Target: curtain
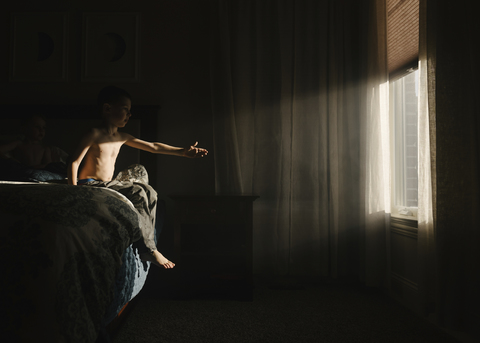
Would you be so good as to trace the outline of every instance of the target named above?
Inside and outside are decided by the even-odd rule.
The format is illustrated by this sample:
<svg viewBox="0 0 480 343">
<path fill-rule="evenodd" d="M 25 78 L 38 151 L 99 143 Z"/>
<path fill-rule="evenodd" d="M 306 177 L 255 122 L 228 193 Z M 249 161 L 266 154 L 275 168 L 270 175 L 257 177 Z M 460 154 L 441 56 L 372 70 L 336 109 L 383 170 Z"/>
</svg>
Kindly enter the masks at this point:
<svg viewBox="0 0 480 343">
<path fill-rule="evenodd" d="M 435 307 L 437 287 L 437 272 L 434 212 L 434 196 L 436 188 L 435 153 L 436 149 L 435 138 L 435 67 L 436 63 L 435 46 L 434 12 L 432 8 L 429 9 L 430 18 L 427 18 L 427 0 L 420 0 L 420 8 L 419 29 L 420 33 L 419 46 L 419 83 L 418 150 L 418 231 L 419 281 L 419 307 L 422 315 L 427 316 L 433 312 Z"/>
<path fill-rule="evenodd" d="M 362 260 L 361 266 L 360 279 L 367 285 L 386 287 L 388 282 L 387 264 L 388 256 L 387 247 L 388 243 L 387 239 L 390 225 L 391 194 L 390 145 L 389 95 L 386 26 L 386 1 L 380 0 L 376 1 L 368 1 L 364 4 L 369 12 L 361 18 L 368 21 L 362 23 L 363 27 L 368 28 L 366 34 L 362 36 L 361 44 L 364 48 L 363 57 L 367 59 L 362 65 L 362 70 L 366 71 L 360 80 L 360 106 L 361 124 L 360 131 L 362 136 L 360 164 L 361 176 L 361 187 L 360 191 L 363 196 L 360 200 L 362 217 L 360 222 L 362 226 L 360 246 L 362 250 L 360 256 Z"/>
<path fill-rule="evenodd" d="M 476 2 L 470 1 L 460 1 L 455 7 L 441 2 L 427 1 L 427 40 L 431 39 L 435 45 L 435 92 L 434 96 L 435 108 L 434 118 L 435 122 L 434 131 L 430 133 L 436 141 L 432 147 L 434 182 L 433 194 L 437 271 L 436 317 L 439 324 L 450 329 L 467 332 L 480 339 L 479 329 L 480 319 L 478 312 L 480 304 L 480 251 L 478 247 L 480 239 L 480 123 L 478 106 L 479 82 L 480 75 L 478 65 L 480 50 L 478 43 L 480 36 L 480 24 L 473 10 Z M 432 33 L 428 26 L 433 26 L 436 32 Z"/>
<path fill-rule="evenodd" d="M 230 1 L 214 0 L 211 7 L 211 87 L 214 130 L 214 147 L 216 191 L 220 193 L 253 193 L 261 196 L 254 204 L 254 272 L 287 275 L 309 275 L 358 278 L 368 285 L 379 286 L 385 282 L 386 231 L 390 204 L 389 185 L 390 179 L 388 137 L 388 104 L 385 41 L 385 10 L 383 1 L 331 0 L 234 0 Z"/>
<path fill-rule="evenodd" d="M 480 51 L 477 43 L 480 37 L 479 23 L 473 11 L 474 2 L 461 1 L 454 6 L 431 0 L 420 0 L 420 70 L 421 74 L 419 124 L 419 157 L 419 257 L 421 279 L 419 283 L 420 299 L 420 310 L 439 325 L 454 331 L 460 331 L 477 341 L 480 337 L 478 329 L 480 322 L 478 311 L 480 304 L 480 276 L 479 272 L 480 251 L 477 246 L 480 241 L 480 182 L 480 122 L 478 114 L 479 74 L 478 63 Z"/>
</svg>

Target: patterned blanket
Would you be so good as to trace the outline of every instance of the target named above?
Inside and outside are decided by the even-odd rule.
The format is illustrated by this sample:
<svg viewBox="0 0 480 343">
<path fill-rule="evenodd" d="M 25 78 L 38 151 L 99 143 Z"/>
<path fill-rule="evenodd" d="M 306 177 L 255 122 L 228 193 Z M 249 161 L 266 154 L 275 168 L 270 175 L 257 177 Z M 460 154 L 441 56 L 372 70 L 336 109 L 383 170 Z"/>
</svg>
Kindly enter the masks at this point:
<svg viewBox="0 0 480 343">
<path fill-rule="evenodd" d="M 125 260 L 124 252 L 134 242 L 141 238 L 138 215 L 130 201 L 117 192 L 107 188 L 79 187 L 60 184 L 0 182 L 0 313 L 1 337 L 7 341 L 76 342 L 94 342 L 105 320 L 106 315 L 114 297 L 116 276 Z"/>
</svg>

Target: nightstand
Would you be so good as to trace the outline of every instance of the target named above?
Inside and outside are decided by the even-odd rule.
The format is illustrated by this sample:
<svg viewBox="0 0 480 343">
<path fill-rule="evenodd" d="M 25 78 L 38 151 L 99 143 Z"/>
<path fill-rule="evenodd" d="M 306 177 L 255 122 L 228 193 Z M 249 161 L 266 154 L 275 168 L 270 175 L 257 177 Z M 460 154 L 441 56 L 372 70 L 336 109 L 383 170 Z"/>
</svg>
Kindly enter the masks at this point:
<svg viewBox="0 0 480 343">
<path fill-rule="evenodd" d="M 238 298 L 242 300 L 253 300 L 252 247 L 253 222 L 252 217 L 253 201 L 259 197 L 255 195 L 208 195 L 186 194 L 174 194 L 168 196 L 175 201 L 176 209 L 174 234 L 175 260 L 180 286 L 187 295 L 201 295 L 214 296 L 221 295 Z"/>
</svg>

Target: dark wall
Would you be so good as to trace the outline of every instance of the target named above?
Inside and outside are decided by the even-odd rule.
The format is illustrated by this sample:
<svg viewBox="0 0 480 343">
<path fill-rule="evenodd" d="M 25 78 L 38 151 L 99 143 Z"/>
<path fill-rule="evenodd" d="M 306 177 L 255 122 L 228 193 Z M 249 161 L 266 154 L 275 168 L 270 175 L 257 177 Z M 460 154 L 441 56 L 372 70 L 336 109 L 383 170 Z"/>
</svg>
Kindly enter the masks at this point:
<svg viewBox="0 0 480 343">
<path fill-rule="evenodd" d="M 0 17 L 0 104 L 93 104 L 98 92 L 106 83 L 80 81 L 82 46 L 82 13 L 87 12 L 141 12 L 140 61 L 140 83 L 115 83 L 131 92 L 133 100 L 132 112 L 134 116 L 134 104 L 149 105 L 157 105 L 161 107 L 158 119 L 157 140 L 169 144 L 179 146 L 188 145 L 198 141 L 200 146 L 207 148 L 210 152 L 207 158 L 192 160 L 169 156 L 151 156 L 157 159 L 158 174 L 149 176 L 156 179 L 159 198 L 167 201 L 167 227 L 172 215 L 172 204 L 166 194 L 176 192 L 201 192 L 214 190 L 214 175 L 212 125 L 209 88 L 209 9 L 207 1 L 189 0 L 108 1 L 76 0 L 69 1 L 51 0 L 39 1 L 31 0 L 18 2 L 13 1 L 3 6 Z M 69 14 L 68 31 L 68 80 L 64 82 L 35 83 L 31 82 L 9 82 L 10 34 L 10 16 L 12 12 L 65 12 Z M 2 116 L 9 114 L 0 112 Z"/>
</svg>

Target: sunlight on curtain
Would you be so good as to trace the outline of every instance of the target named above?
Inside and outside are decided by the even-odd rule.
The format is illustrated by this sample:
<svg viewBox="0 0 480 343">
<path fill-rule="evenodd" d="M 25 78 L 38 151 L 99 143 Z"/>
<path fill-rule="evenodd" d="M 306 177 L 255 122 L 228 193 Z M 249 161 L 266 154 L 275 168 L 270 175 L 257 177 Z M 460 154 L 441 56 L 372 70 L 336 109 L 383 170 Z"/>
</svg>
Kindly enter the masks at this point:
<svg viewBox="0 0 480 343">
<path fill-rule="evenodd" d="M 427 24 L 426 1 L 421 0 L 420 5 L 420 32 L 419 55 L 419 79 L 418 130 L 418 231 L 419 280 L 420 312 L 427 316 L 432 310 L 436 295 L 436 284 L 437 280 L 436 271 L 437 263 L 435 257 L 435 229 L 433 205 L 432 178 L 431 150 L 436 148 L 431 140 L 435 135 L 435 130 L 429 123 L 435 124 L 435 63 L 434 42 L 427 42 Z"/>
<path fill-rule="evenodd" d="M 375 0 L 368 2 L 370 10 L 367 23 L 368 33 L 366 40 L 366 66 L 367 73 L 361 84 L 367 91 L 360 96 L 365 98 L 366 104 L 360 107 L 364 129 L 362 150 L 366 157 L 361 159 L 365 172 L 363 189 L 364 199 L 364 213 L 362 239 L 360 243 L 362 260 L 360 278 L 368 286 L 387 286 L 387 234 L 390 223 L 390 187 L 391 181 L 390 158 L 389 90 L 386 45 L 386 12 L 385 1 Z"/>
<path fill-rule="evenodd" d="M 217 192 L 245 192 L 258 194 L 260 198 L 254 203 L 254 269 L 256 273 L 295 274 L 359 278 L 371 286 L 382 285 L 385 278 L 386 242 L 390 196 L 388 97 L 384 0 L 322 0 L 243 0 L 233 1 L 215 0 L 212 7 L 211 87 L 213 112 Z"/>
<path fill-rule="evenodd" d="M 433 216 L 432 191 L 430 148 L 430 137 L 428 99 L 429 92 L 427 78 L 428 76 L 427 61 L 421 53 L 419 62 L 420 78 L 420 88 L 419 107 L 418 130 L 419 157 L 418 182 L 418 243 L 419 263 L 421 280 L 420 281 L 420 300 L 423 311 L 428 311 L 428 304 L 434 301 L 434 290 L 432 289 L 435 278 L 435 272 L 436 264 L 434 259 L 435 253 L 435 230 Z"/>
<path fill-rule="evenodd" d="M 367 214 L 369 215 L 381 212 L 384 213 L 390 213 L 391 205 L 391 177 L 390 154 L 390 132 L 389 109 L 389 82 L 385 82 L 372 88 L 371 95 L 371 101 L 367 123 L 367 155 L 366 164 L 368 172 L 366 196 L 367 207 Z"/>
</svg>

